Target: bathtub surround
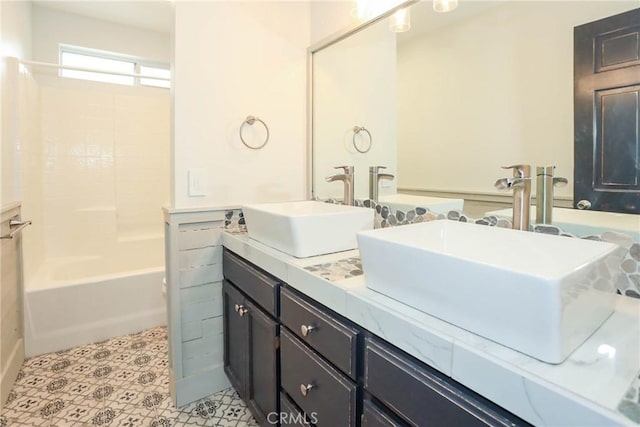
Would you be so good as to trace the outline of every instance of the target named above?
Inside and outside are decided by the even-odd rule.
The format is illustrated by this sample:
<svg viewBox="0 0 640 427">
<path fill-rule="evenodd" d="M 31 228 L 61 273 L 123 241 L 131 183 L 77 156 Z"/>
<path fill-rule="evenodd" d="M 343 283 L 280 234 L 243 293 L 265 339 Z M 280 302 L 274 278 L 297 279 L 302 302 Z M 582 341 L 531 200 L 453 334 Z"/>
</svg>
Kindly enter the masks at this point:
<svg viewBox="0 0 640 427">
<path fill-rule="evenodd" d="M 33 425 L 47 427 L 78 427 L 82 426 L 175 427 L 241 427 L 258 425 L 233 389 L 226 389 L 179 409 L 173 406 L 169 393 L 167 331 L 164 326 L 27 359 L 18 374 L 18 380 L 9 394 L 7 405 L 0 413 L 0 426 L 7 427 Z"/>
</svg>

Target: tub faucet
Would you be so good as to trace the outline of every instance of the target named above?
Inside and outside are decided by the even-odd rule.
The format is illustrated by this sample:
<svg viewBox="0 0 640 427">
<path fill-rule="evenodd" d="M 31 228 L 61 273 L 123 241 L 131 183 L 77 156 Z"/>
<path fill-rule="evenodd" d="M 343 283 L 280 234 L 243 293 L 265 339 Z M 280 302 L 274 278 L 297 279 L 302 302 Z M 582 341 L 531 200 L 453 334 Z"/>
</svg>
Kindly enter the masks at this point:
<svg viewBox="0 0 640 427">
<path fill-rule="evenodd" d="M 386 166 L 371 166 L 369 169 L 369 199 L 378 202 L 379 192 L 379 184 L 380 180 L 388 180 L 390 181 L 394 179 L 394 175 L 390 174 L 379 173 L 379 169 L 386 169 Z"/>
<path fill-rule="evenodd" d="M 529 218 L 530 214 L 531 196 L 531 186 L 530 165 L 513 165 L 511 166 L 503 166 L 502 169 L 513 169 L 513 177 L 498 179 L 493 186 L 500 190 L 504 190 L 513 189 L 513 208 L 512 229 L 528 231 L 530 222 Z"/>
<path fill-rule="evenodd" d="M 554 187 L 558 186 L 559 187 L 567 185 L 568 181 L 566 178 L 554 177 L 555 170 L 555 166 L 536 167 L 537 182 L 536 191 L 536 224 L 552 224 L 552 212 L 554 200 Z"/>
<path fill-rule="evenodd" d="M 344 185 L 343 205 L 355 205 L 354 192 L 354 166 L 339 166 L 334 169 L 344 169 L 344 173 L 334 175 L 325 177 L 327 182 L 343 181 Z"/>
</svg>

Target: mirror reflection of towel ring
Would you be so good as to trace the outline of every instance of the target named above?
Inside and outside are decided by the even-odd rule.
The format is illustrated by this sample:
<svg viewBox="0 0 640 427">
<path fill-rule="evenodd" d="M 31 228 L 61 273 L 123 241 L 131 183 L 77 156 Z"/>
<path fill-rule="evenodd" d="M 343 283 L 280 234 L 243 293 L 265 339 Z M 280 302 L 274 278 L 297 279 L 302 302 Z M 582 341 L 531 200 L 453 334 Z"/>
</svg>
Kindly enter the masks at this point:
<svg viewBox="0 0 640 427">
<path fill-rule="evenodd" d="M 248 116 L 245 121 L 241 124 L 239 131 L 240 138 L 243 144 L 247 147 L 251 149 L 260 149 L 264 147 L 267 143 L 269 139 L 270 134 L 269 129 L 265 122 L 255 116 Z M 266 131 L 266 136 L 264 141 L 261 145 L 257 146 L 252 146 L 246 142 L 243 136 L 243 128 L 246 124 L 252 126 L 256 122 L 261 123 L 264 127 Z"/>
<path fill-rule="evenodd" d="M 363 153 L 367 153 L 371 149 L 372 143 L 372 136 L 370 132 L 363 126 L 354 126 L 353 129 L 354 135 L 353 133 L 352 142 L 354 147 L 358 152 Z M 369 143 L 366 149 L 363 149 L 365 150 L 359 148 L 356 142 L 356 137 L 359 133 L 363 132 L 367 134 L 369 139 Z"/>
</svg>

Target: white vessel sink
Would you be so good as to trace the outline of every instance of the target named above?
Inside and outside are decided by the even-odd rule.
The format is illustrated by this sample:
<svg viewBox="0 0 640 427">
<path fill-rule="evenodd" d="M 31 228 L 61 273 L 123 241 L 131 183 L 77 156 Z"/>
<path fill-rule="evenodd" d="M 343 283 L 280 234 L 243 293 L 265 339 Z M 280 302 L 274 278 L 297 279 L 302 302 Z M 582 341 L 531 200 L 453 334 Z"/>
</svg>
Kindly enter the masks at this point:
<svg viewBox="0 0 640 427">
<path fill-rule="evenodd" d="M 427 208 L 431 211 L 445 214 L 452 210 L 462 210 L 464 201 L 463 199 L 459 199 L 431 197 L 403 194 L 395 194 L 393 195 L 380 196 L 379 203 L 390 206 L 398 210 L 407 211 L 419 207 Z"/>
<path fill-rule="evenodd" d="M 357 233 L 367 287 L 462 328 L 546 362 L 560 363 L 595 331 L 613 311 L 615 296 L 615 281 L 621 256 L 619 246 L 612 244 L 443 220 Z"/>
<path fill-rule="evenodd" d="M 640 215 L 595 211 L 582 210 L 567 208 L 553 208 L 552 217 L 552 224 L 557 226 L 565 231 L 578 236 L 583 236 L 596 234 L 600 234 L 607 231 L 613 231 L 628 235 L 638 241 L 640 241 Z M 486 213 L 489 215 L 494 215 L 512 218 L 512 209 L 504 209 Z M 535 223 L 536 215 L 536 207 L 532 206 L 530 212 L 531 223 Z"/>
<path fill-rule="evenodd" d="M 348 250 L 357 248 L 356 232 L 372 229 L 374 224 L 374 210 L 370 209 L 339 205 L 315 201 L 299 201 L 294 202 L 255 204 L 244 205 L 242 208 L 249 237 L 269 246 L 293 256 L 301 258 Z"/>
</svg>

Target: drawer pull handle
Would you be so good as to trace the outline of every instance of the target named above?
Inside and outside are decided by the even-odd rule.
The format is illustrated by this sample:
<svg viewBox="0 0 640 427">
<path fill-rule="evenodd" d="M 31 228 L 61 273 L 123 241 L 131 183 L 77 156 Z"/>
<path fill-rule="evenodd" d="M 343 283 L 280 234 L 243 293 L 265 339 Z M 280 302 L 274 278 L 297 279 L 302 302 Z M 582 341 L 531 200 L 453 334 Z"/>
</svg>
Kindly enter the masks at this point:
<svg viewBox="0 0 640 427">
<path fill-rule="evenodd" d="M 313 385 L 311 384 L 306 384 L 308 385 L 302 384 L 300 386 L 300 391 L 302 395 L 302 396 L 306 397 L 308 393 L 313 387 Z"/>
<path fill-rule="evenodd" d="M 245 315 L 248 311 L 243 305 L 235 304 L 234 308 L 235 310 L 241 317 Z"/>
<path fill-rule="evenodd" d="M 308 334 L 317 329 L 315 327 L 311 325 L 301 325 L 300 329 L 302 334 L 304 337 L 308 336 Z"/>
</svg>

